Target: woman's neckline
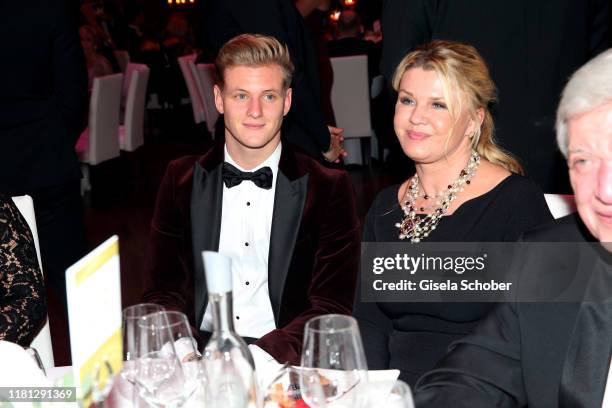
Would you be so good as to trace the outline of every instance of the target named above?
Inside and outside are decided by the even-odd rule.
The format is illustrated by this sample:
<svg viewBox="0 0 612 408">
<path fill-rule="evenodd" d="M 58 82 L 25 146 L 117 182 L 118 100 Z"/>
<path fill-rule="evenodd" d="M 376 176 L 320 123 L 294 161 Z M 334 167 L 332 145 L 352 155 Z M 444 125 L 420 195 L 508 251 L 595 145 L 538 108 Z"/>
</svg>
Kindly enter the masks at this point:
<svg viewBox="0 0 612 408">
<path fill-rule="evenodd" d="M 473 204 L 474 202 L 479 201 L 488 196 L 491 195 L 509 181 L 511 178 L 518 177 L 515 173 L 511 173 L 511 174 L 507 176 L 492 188 L 486 192 L 480 195 L 474 197 L 464 202 L 458 207 L 457 207 L 453 213 L 448 215 L 444 215 L 443 218 L 452 217 L 466 207 Z M 397 196 L 400 188 L 401 188 L 402 184 L 400 183 L 395 191 L 394 197 L 398 197 Z M 398 210 L 402 211 L 401 203 L 395 198 Z M 417 214 L 417 216 L 422 216 L 426 214 Z"/>
</svg>

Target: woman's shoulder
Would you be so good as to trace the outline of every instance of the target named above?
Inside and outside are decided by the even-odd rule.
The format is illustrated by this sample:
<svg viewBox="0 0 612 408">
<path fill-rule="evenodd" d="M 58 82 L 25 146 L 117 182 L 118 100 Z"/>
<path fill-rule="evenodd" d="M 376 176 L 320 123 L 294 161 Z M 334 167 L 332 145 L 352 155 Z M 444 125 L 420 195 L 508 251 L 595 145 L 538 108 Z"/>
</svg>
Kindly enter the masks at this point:
<svg viewBox="0 0 612 408">
<path fill-rule="evenodd" d="M 480 187 L 483 195 L 521 198 L 521 195 L 529 195 L 527 196 L 540 195 L 543 197 L 543 192 L 537 184 L 528 178 L 519 174 L 510 172 L 499 165 L 484 160 L 482 164 L 482 173 L 484 181 Z"/>
<path fill-rule="evenodd" d="M 525 195 L 530 196 L 539 196 L 544 197 L 544 193 L 538 184 L 529 178 L 515 173 L 512 173 L 498 184 L 499 193 L 506 195 L 510 195 L 518 198 L 525 199 Z M 516 194 L 522 194 L 519 196 Z"/>
</svg>

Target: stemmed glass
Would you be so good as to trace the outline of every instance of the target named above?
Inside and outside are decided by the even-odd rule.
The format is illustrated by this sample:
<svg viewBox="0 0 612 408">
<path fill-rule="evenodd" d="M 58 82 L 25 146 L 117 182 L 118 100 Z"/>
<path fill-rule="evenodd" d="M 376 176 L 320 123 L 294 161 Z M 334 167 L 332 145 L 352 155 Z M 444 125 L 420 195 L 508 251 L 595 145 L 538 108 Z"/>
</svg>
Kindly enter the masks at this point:
<svg viewBox="0 0 612 408">
<path fill-rule="evenodd" d="M 138 321 L 144 316 L 158 312 L 164 311 L 163 306 L 150 303 L 144 303 L 131 306 L 124 309 L 122 315 L 123 337 L 123 367 L 121 373 L 122 378 L 123 378 L 134 386 L 137 373 L 136 361 L 139 356 L 138 347 L 139 349 L 139 338 Z"/>
<path fill-rule="evenodd" d="M 368 381 L 367 372 L 367 367 L 359 330 L 355 319 L 349 316 L 332 314 L 313 318 L 306 323 L 304 337 L 304 343 L 301 360 L 301 365 L 303 369 L 311 368 L 316 370 L 303 370 L 300 381 L 303 399 L 313 408 L 329 406 L 340 406 L 363 407 L 367 406 L 368 401 L 366 389 Z"/>
<path fill-rule="evenodd" d="M 140 396 L 151 405 L 158 407 L 181 407 L 202 383 L 202 377 L 205 371 L 198 357 L 196 343 L 191 334 L 191 328 L 185 315 L 179 312 L 162 311 L 144 316 L 138 321 L 139 339 L 139 357 L 137 361 L 137 375 L 136 379 L 140 392 Z M 180 354 L 176 354 L 178 347 Z"/>
</svg>

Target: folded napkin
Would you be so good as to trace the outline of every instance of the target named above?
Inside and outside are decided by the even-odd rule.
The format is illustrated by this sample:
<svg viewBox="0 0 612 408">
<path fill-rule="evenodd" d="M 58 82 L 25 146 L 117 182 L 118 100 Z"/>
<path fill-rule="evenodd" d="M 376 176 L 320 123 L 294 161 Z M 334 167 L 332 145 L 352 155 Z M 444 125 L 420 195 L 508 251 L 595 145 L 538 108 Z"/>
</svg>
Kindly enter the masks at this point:
<svg viewBox="0 0 612 408">
<path fill-rule="evenodd" d="M 47 387 L 53 385 L 51 381 L 47 379 L 34 360 L 21 346 L 7 341 L 0 341 L 0 361 L 3 368 L 11 368 L 0 370 L 0 387 Z"/>
</svg>

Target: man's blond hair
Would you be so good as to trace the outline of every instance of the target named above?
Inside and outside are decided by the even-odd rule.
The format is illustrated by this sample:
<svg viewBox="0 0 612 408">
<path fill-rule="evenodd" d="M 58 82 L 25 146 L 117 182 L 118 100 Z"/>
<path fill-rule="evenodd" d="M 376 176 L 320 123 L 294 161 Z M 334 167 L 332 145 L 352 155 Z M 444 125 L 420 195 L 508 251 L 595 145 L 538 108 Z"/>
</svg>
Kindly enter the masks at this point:
<svg viewBox="0 0 612 408">
<path fill-rule="evenodd" d="M 276 65 L 280 67 L 283 73 L 283 88 L 287 90 L 290 86 L 294 69 L 294 65 L 291 61 L 287 46 L 281 44 L 278 40 L 273 37 L 256 34 L 243 34 L 235 37 L 228 41 L 220 50 L 215 61 L 217 72 L 221 88 L 224 83 L 224 76 L 226 69 L 237 66 L 255 67 L 272 65 Z"/>
</svg>

